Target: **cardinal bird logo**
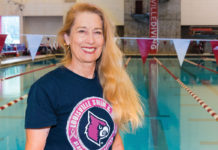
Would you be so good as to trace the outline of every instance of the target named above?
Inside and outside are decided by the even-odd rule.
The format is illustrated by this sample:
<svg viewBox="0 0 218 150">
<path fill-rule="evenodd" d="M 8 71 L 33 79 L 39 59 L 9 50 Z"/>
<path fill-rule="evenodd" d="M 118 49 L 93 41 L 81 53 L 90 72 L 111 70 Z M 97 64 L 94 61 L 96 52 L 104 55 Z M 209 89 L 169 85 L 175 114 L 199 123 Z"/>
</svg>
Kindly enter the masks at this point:
<svg viewBox="0 0 218 150">
<path fill-rule="evenodd" d="M 110 128 L 106 120 L 103 119 L 98 117 L 92 113 L 93 112 L 88 111 L 88 123 L 85 128 L 85 133 L 87 138 L 92 142 L 99 146 L 102 146 L 100 145 L 104 142 L 101 143 L 101 140 L 107 138 L 110 132 Z"/>
</svg>

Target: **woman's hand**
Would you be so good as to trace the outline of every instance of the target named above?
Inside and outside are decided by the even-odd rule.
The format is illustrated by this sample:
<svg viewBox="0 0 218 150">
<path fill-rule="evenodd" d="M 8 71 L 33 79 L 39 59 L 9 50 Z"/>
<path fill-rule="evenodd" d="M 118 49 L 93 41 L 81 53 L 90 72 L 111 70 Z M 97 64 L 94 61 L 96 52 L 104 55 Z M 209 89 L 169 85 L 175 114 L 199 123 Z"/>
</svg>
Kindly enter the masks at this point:
<svg viewBox="0 0 218 150">
<path fill-rule="evenodd" d="M 119 132 L 118 132 L 115 137 L 115 138 L 114 142 L 112 146 L 112 150 L 124 150 L 124 148 L 121 136 L 120 136 Z"/>
<path fill-rule="evenodd" d="M 44 150 L 45 145 L 48 134 L 50 130 L 50 127 L 45 127 L 47 128 L 33 129 L 26 129 L 26 143 L 25 150 Z"/>
</svg>

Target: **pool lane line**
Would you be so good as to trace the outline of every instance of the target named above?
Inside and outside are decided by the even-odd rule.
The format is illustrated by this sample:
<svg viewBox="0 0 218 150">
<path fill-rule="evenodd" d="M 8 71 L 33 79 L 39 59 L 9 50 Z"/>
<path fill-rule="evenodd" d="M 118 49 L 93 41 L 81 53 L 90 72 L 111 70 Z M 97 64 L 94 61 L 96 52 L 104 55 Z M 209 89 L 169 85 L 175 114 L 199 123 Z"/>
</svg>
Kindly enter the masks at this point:
<svg viewBox="0 0 218 150">
<path fill-rule="evenodd" d="M 20 97 L 20 98 L 13 100 L 6 104 L 2 106 L 0 106 L 0 111 L 1 111 L 9 107 L 10 106 L 11 106 L 23 100 L 29 96 L 26 94 L 25 95 Z"/>
<path fill-rule="evenodd" d="M 23 73 L 22 73 L 12 76 L 0 79 L 0 81 L 2 81 L 13 78 L 15 77 L 24 75 L 30 73 L 41 70 L 52 67 L 59 65 L 60 63 L 56 64 L 49 65 L 41 68 L 34 69 Z M 127 67 L 129 62 L 130 62 L 131 58 L 132 57 L 128 57 L 128 58 L 124 65 L 125 69 Z"/>
<path fill-rule="evenodd" d="M 167 67 L 162 64 L 158 59 L 154 57 L 154 59 L 158 62 L 160 66 L 164 68 L 179 84 L 195 99 L 210 115 L 217 121 L 218 121 L 218 117 L 217 113 L 202 100 L 189 88 L 178 78 L 169 70 L 168 71 Z"/>
<path fill-rule="evenodd" d="M 22 116 L 0 116 L 0 119 L 24 119 L 26 117 Z"/>
<path fill-rule="evenodd" d="M 212 86 L 209 82 L 204 82 L 204 80 L 199 81 L 204 85 L 212 92 L 216 95 L 218 96 L 218 90 Z M 196 84 L 196 81 L 195 81 L 197 77 L 195 76 L 197 75 L 195 75 L 183 67 L 182 66 L 182 70 L 183 70 L 187 73 L 193 78 L 194 78 L 193 82 L 194 80 Z"/>
<path fill-rule="evenodd" d="M 206 87 L 210 89 L 210 91 L 214 93 L 214 94 L 218 96 L 218 90 L 215 88 L 209 83 L 201 81 L 202 84 L 206 86 Z"/>
<path fill-rule="evenodd" d="M 13 78 L 19 76 L 20 76 L 34 72 L 45 69 L 59 65 L 60 64 L 54 64 L 50 65 L 40 68 L 35 69 L 22 73 L 8 77 L 0 79 L 0 81 L 2 81 Z"/>
<path fill-rule="evenodd" d="M 183 60 L 189 63 L 198 67 L 199 67 L 203 68 L 207 70 L 215 73 L 218 74 L 218 72 L 209 68 L 202 65 L 196 63 L 192 61 L 185 59 Z"/>
<path fill-rule="evenodd" d="M 28 94 L 25 95 L 17 99 L 13 100 L 6 104 L 2 106 L 0 106 L 0 111 L 1 111 L 10 106 L 12 106 L 12 105 L 17 103 L 22 100 L 28 97 Z M 124 65 L 125 69 L 128 65 L 131 59 L 131 57 L 129 57 L 125 63 Z M 52 66 L 56 66 L 54 65 L 56 64 L 52 65 Z M 47 66 L 46 66 L 47 68 L 49 67 Z M 50 66 L 51 68 L 51 65 Z"/>
<path fill-rule="evenodd" d="M 218 145 L 218 141 L 200 141 L 200 145 L 205 145 L 209 146 L 210 144 L 210 146 L 214 145 Z"/>
</svg>

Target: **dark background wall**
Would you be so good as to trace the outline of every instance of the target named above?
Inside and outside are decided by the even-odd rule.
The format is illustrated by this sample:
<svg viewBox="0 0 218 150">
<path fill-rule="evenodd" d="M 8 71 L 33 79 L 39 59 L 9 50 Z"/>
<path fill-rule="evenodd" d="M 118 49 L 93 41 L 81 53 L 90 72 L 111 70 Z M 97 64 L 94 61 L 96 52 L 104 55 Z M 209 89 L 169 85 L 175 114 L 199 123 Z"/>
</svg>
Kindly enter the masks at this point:
<svg viewBox="0 0 218 150">
<path fill-rule="evenodd" d="M 150 0 L 125 0 L 124 3 L 124 36 L 127 37 L 149 37 L 149 16 Z M 159 17 L 158 28 L 158 37 L 161 38 L 180 38 L 181 36 L 181 1 L 179 0 L 160 0 L 158 7 L 159 12 L 158 13 Z M 157 53 L 175 53 L 174 47 L 171 41 L 159 41 L 159 52 Z M 137 53 L 138 51 L 136 40 L 124 40 L 123 43 L 124 44 L 123 48 L 125 52 L 130 53 Z M 136 1 L 141 1 L 142 5 L 142 10 L 141 14 L 137 16 L 136 14 L 137 10 L 136 8 L 140 9 L 138 5 L 137 7 Z M 135 15 L 137 17 L 132 17 Z"/>
</svg>

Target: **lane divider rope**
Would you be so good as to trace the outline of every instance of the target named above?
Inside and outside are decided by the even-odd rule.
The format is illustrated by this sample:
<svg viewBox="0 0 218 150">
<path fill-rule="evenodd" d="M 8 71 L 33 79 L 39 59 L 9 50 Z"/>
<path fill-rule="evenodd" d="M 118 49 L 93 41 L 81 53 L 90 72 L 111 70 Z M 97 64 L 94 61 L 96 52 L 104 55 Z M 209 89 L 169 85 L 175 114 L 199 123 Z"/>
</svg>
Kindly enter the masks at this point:
<svg viewBox="0 0 218 150">
<path fill-rule="evenodd" d="M 13 78 L 19 76 L 20 76 L 34 72 L 45 69 L 59 65 L 60 63 L 56 64 L 49 65 L 41 68 L 39 68 L 35 69 L 22 73 L 8 77 L 0 79 L 0 81 L 2 81 Z"/>
<path fill-rule="evenodd" d="M 26 94 L 25 95 L 17 99 L 13 100 L 6 104 L 2 106 L 0 106 L 0 111 L 4 110 L 5 108 L 9 108 L 8 107 L 13 105 L 23 100 L 29 96 Z"/>
<path fill-rule="evenodd" d="M 6 104 L 2 106 L 0 106 L 0 111 L 1 111 L 9 107 L 10 106 L 11 106 L 19 102 L 20 101 L 21 101 L 28 97 L 28 94 L 25 94 L 25 95 L 17 99 L 13 100 Z M 126 68 L 131 59 L 131 57 L 129 57 L 125 63 L 124 66 Z M 55 66 L 55 63 L 54 65 L 46 66 L 47 68 L 50 67 Z M 42 68 L 45 69 L 45 67 Z"/>
<path fill-rule="evenodd" d="M 128 57 L 128 58 L 124 65 L 125 69 L 127 67 L 129 62 L 130 62 L 131 58 L 132 57 Z"/>
<path fill-rule="evenodd" d="M 196 63 L 192 61 L 185 59 L 183 60 L 189 63 L 198 67 L 199 67 L 203 68 L 207 70 L 215 73 L 218 74 L 218 72 L 209 68 L 202 65 Z"/>
<path fill-rule="evenodd" d="M 218 116 L 216 112 L 210 107 L 201 99 L 189 88 L 178 78 L 169 70 L 168 71 L 167 67 L 162 64 L 158 59 L 154 57 L 154 58 L 158 64 L 166 70 L 179 84 L 193 97 L 206 111 L 217 121 L 218 121 Z"/>
<path fill-rule="evenodd" d="M 2 81 L 13 78 L 15 77 L 24 75 L 30 73 L 41 70 L 52 67 L 60 65 L 62 63 L 57 63 L 59 64 L 54 64 L 43 67 L 42 68 L 34 69 L 30 71 L 25 72 L 23 73 L 8 77 L 0 79 L 0 81 Z M 20 97 L 20 98 L 13 100 L 6 104 L 2 106 L 0 106 L 0 111 L 1 111 L 8 107 L 13 105 L 14 104 L 15 104 L 24 99 L 28 97 L 27 93 L 26 95 Z"/>
</svg>

